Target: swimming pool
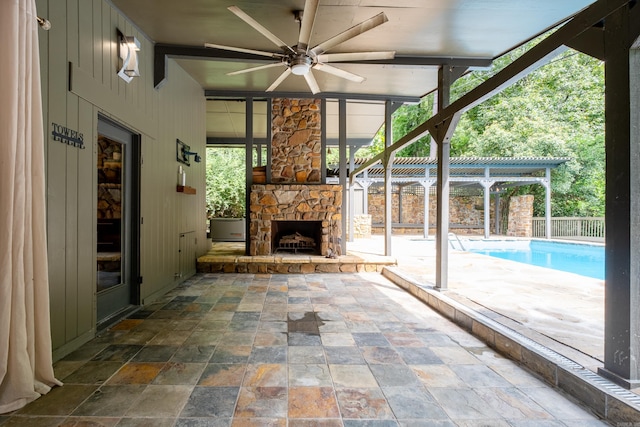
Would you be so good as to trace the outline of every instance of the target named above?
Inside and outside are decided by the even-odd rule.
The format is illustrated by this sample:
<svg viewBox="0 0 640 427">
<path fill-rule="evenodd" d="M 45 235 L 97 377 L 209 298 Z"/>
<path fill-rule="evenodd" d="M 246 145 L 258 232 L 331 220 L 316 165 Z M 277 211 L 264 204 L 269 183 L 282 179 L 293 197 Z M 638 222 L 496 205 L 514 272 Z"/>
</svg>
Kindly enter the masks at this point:
<svg viewBox="0 0 640 427">
<path fill-rule="evenodd" d="M 604 263 L 605 257 L 604 246 L 532 240 L 527 246 L 520 245 L 514 248 L 469 248 L 470 252 L 478 253 L 500 258 L 577 274 L 598 279 L 604 280 Z"/>
</svg>

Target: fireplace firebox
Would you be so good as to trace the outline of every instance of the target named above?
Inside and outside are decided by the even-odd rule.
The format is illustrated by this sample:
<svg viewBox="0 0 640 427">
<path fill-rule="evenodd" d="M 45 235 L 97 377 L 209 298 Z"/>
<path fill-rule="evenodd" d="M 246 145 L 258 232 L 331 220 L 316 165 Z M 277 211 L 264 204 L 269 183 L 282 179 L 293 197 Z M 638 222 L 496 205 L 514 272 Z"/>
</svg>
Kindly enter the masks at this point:
<svg viewBox="0 0 640 427">
<path fill-rule="evenodd" d="M 272 239 L 271 246 L 273 249 L 273 253 L 284 252 L 298 253 L 302 252 L 306 254 L 317 255 L 321 255 L 322 229 L 322 221 L 301 220 L 289 221 L 275 220 L 271 222 L 271 233 Z"/>
</svg>

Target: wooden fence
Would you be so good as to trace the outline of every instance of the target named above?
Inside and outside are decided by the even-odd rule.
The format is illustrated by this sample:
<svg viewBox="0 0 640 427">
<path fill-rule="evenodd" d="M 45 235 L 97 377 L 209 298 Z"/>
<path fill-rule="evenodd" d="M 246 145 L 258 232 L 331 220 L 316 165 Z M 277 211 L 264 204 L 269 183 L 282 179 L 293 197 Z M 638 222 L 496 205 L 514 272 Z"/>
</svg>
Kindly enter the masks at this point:
<svg viewBox="0 0 640 427">
<path fill-rule="evenodd" d="M 562 238 L 582 240 L 604 241 L 605 233 L 605 224 L 604 217 L 555 217 L 551 219 L 551 238 Z M 534 217 L 532 231 L 533 237 L 546 237 L 545 228 L 545 218 L 538 217 Z"/>
</svg>

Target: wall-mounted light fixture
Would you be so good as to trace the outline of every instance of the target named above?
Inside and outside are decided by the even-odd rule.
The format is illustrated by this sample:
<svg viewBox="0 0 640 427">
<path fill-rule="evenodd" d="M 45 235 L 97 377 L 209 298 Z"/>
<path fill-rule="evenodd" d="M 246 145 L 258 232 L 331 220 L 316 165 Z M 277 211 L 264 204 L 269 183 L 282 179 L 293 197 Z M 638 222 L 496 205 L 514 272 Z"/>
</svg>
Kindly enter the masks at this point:
<svg viewBox="0 0 640 427">
<path fill-rule="evenodd" d="M 183 142 L 178 139 L 176 140 L 177 148 L 177 160 L 185 165 L 190 166 L 190 161 L 189 156 L 194 155 L 194 161 L 197 163 L 201 162 L 201 156 L 196 152 L 190 151 L 190 147 Z"/>
<path fill-rule="evenodd" d="M 140 49 L 140 42 L 136 37 L 122 35 L 124 34 L 117 30 L 118 42 L 118 51 L 121 67 L 118 72 L 118 76 L 119 76 L 128 83 L 135 77 L 139 77 L 138 57 L 138 53 Z"/>
</svg>

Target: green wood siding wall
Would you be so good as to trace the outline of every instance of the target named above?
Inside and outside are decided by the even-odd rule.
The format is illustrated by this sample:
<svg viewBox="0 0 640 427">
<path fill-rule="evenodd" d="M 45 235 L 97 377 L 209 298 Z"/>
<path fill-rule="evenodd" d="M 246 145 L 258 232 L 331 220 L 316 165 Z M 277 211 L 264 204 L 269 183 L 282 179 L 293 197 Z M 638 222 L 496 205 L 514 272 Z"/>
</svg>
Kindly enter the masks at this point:
<svg viewBox="0 0 640 427">
<path fill-rule="evenodd" d="M 205 163 L 194 163 L 187 169 L 189 185 L 197 189 L 196 196 L 177 193 L 176 137 L 184 141 L 205 158 L 206 128 L 205 100 L 202 88 L 171 60 L 168 81 L 159 89 L 153 88 L 153 44 L 124 16 L 104 0 L 37 0 L 38 13 L 53 22 L 50 32 L 39 31 L 44 116 L 47 189 L 47 228 L 53 348 L 55 358 L 62 357 L 95 335 L 96 231 L 97 172 L 96 167 L 98 113 L 106 116 L 141 136 L 143 162 L 141 172 L 141 276 L 141 303 L 148 303 L 180 283 L 185 277 L 175 277 L 181 268 L 179 254 L 180 233 L 190 232 L 197 256 L 207 251 L 205 207 Z M 128 84 L 117 76 L 118 63 L 116 29 L 140 39 L 140 76 Z M 85 149 L 79 149 L 51 139 L 52 122 L 83 133 Z"/>
</svg>

